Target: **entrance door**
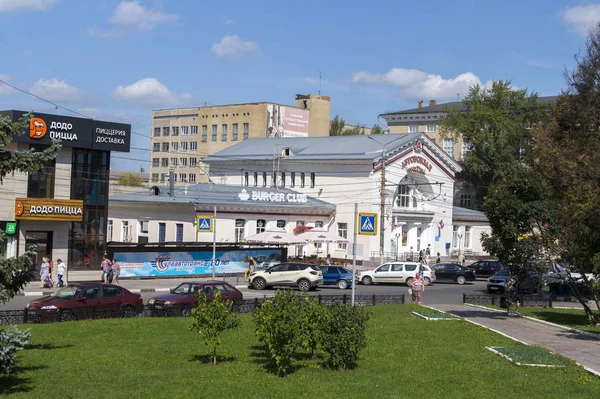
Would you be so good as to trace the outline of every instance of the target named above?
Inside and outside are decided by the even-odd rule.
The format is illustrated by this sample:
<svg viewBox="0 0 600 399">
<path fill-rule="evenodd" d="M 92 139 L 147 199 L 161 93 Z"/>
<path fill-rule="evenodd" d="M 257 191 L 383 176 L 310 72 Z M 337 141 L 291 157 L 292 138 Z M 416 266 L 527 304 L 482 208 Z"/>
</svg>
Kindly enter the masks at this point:
<svg viewBox="0 0 600 399">
<path fill-rule="evenodd" d="M 43 231 L 26 231 L 25 240 L 25 248 L 28 249 L 30 245 L 35 245 L 37 246 L 35 251 L 36 253 L 34 261 L 38 267 L 41 265 L 43 257 L 50 257 L 52 252 L 53 232 Z"/>
</svg>

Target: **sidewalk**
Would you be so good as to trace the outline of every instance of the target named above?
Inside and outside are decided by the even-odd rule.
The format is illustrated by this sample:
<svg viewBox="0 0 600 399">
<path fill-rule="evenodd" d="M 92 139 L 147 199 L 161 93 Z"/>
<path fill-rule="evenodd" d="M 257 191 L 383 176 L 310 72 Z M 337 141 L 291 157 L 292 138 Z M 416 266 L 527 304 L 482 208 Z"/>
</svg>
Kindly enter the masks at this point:
<svg viewBox="0 0 600 399">
<path fill-rule="evenodd" d="M 505 312 L 500 312 L 460 305 L 441 304 L 430 306 L 455 315 L 509 337 L 525 343 L 544 347 L 551 351 L 564 356 L 578 363 L 591 372 L 600 376 L 600 339 L 581 334 L 567 328 L 563 328 L 523 318 L 513 317 L 508 317 Z"/>
</svg>

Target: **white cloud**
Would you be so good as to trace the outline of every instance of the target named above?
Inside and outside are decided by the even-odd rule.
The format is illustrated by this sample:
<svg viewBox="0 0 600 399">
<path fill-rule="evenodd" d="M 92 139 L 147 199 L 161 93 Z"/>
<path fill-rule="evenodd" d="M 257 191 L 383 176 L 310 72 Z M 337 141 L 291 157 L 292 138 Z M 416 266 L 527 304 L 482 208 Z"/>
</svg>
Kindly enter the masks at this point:
<svg viewBox="0 0 600 399">
<path fill-rule="evenodd" d="M 240 37 L 227 35 L 218 43 L 214 43 L 211 48 L 212 53 L 218 57 L 229 58 L 239 58 L 246 54 L 255 53 L 259 51 L 259 45 L 255 42 L 242 40 Z"/>
<path fill-rule="evenodd" d="M 88 107 L 84 108 L 80 108 L 76 111 L 81 114 L 94 119 L 98 119 L 103 113 L 102 111 L 96 108 Z"/>
<path fill-rule="evenodd" d="M 587 36 L 589 32 L 600 20 L 600 4 L 590 4 L 590 5 L 571 7 L 566 8 L 562 14 L 564 22 L 573 30 L 583 37 Z"/>
<path fill-rule="evenodd" d="M 177 95 L 173 93 L 163 84 L 157 78 L 145 78 L 134 83 L 128 86 L 120 86 L 115 89 L 112 94 L 113 98 L 121 102 L 162 108 L 167 107 L 181 106 L 192 97 L 188 94 Z"/>
<path fill-rule="evenodd" d="M 57 0 L 0 0 L 0 12 L 6 12 L 27 10 L 34 11 L 45 11 L 59 1 Z"/>
<path fill-rule="evenodd" d="M 402 95 L 408 100 L 414 100 L 431 99 L 442 100 L 455 99 L 458 93 L 463 97 L 468 91 L 470 87 L 478 84 L 483 85 L 480 79 L 470 71 L 459 75 L 453 78 L 445 79 L 440 75 L 431 74 L 415 69 L 408 69 L 394 68 L 384 74 L 367 72 L 357 72 L 352 75 L 351 82 L 357 84 L 380 84 L 389 85 L 400 89 Z M 488 81 L 484 86 L 491 85 Z"/>
<path fill-rule="evenodd" d="M 116 25 L 126 27 L 134 27 L 135 29 L 144 31 L 151 30 L 159 25 L 174 22 L 181 18 L 177 15 L 164 13 L 159 11 L 149 9 L 140 4 L 137 0 L 132 1 L 123 1 L 117 5 L 114 15 L 109 18 L 109 22 Z"/>
<path fill-rule="evenodd" d="M 68 84 L 64 81 L 60 81 L 55 78 L 51 79 L 41 79 L 34 83 L 30 90 L 30 92 L 38 96 L 51 101 L 72 103 L 76 102 L 80 102 L 84 100 L 86 96 L 82 90 Z"/>
</svg>

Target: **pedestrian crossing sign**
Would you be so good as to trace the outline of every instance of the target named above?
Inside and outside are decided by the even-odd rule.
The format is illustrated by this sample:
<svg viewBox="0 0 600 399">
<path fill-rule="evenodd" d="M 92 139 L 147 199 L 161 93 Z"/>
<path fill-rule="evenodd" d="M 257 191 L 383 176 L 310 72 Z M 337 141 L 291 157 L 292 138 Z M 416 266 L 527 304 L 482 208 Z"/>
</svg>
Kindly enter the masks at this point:
<svg viewBox="0 0 600 399">
<path fill-rule="evenodd" d="M 196 228 L 198 232 L 212 232 L 213 230 L 213 218 L 210 216 L 197 216 L 196 219 Z"/>
<path fill-rule="evenodd" d="M 358 235 L 377 235 L 377 213 L 359 213 L 358 224 Z"/>
</svg>

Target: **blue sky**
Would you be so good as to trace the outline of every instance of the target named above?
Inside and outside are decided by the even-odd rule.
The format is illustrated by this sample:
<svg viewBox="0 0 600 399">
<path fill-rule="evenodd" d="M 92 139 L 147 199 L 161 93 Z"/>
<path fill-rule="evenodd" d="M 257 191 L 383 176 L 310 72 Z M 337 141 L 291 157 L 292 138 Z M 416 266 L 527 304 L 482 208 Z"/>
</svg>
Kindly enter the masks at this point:
<svg viewBox="0 0 600 399">
<path fill-rule="evenodd" d="M 332 0 L 270 1 L 141 0 L 137 1 L 45 0 L 0 0 L 0 79 L 81 114 L 100 119 L 129 122 L 134 126 L 133 147 L 149 148 L 151 109 L 264 101 L 293 104 L 295 94 L 317 93 L 322 73 L 321 93 L 331 97 L 331 116 L 338 114 L 350 123 L 373 125 L 381 112 L 415 107 L 418 100 L 452 101 L 465 94 L 471 84 L 509 78 L 516 87 L 537 91 L 541 95 L 556 95 L 564 86 L 563 69 L 573 66 L 573 55 L 583 48 L 587 31 L 600 19 L 600 2 L 544 0 L 514 1 L 436 1 L 372 0 L 368 2 Z M 0 84 L 0 109 L 21 109 L 45 112 L 70 113 Z M 113 169 L 148 168 L 149 151 L 133 150 L 128 160 L 113 162 Z"/>
</svg>

